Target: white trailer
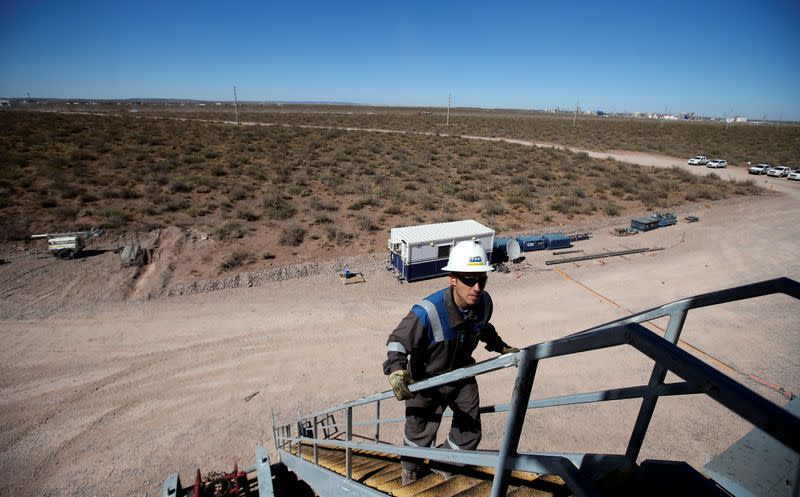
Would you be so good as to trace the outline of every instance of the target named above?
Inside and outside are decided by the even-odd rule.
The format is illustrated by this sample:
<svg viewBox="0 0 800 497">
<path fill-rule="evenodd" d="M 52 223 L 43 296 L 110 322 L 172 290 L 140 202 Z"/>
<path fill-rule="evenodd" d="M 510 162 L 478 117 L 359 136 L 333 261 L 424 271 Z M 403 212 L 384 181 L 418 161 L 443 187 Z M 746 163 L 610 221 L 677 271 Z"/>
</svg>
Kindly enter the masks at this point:
<svg viewBox="0 0 800 497">
<path fill-rule="evenodd" d="M 460 241 L 469 240 L 479 243 L 487 253 L 487 257 L 491 260 L 495 231 L 473 220 L 464 220 L 452 222 L 394 228 L 390 229 L 390 236 L 388 242 L 391 263 L 401 277 L 410 282 L 440 276 L 447 273 L 441 270 L 446 265 L 451 248 Z"/>
<path fill-rule="evenodd" d="M 92 230 L 80 232 L 50 233 L 32 235 L 31 238 L 35 239 L 40 238 L 48 238 L 48 250 L 56 257 L 63 259 L 71 259 L 85 247 L 86 240 L 91 236 L 100 236 L 101 230 L 94 228 Z"/>
</svg>

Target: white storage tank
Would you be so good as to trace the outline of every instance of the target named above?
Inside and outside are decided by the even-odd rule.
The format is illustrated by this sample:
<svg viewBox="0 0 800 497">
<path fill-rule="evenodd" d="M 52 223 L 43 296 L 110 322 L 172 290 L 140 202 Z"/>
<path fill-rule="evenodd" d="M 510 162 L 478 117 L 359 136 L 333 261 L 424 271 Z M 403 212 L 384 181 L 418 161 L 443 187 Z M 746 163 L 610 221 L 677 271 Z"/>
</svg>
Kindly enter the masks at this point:
<svg viewBox="0 0 800 497">
<path fill-rule="evenodd" d="M 409 282 L 448 274 L 441 269 L 447 264 L 450 250 L 456 243 L 466 240 L 472 240 L 481 245 L 490 261 L 495 231 L 473 220 L 465 220 L 451 222 L 395 228 L 391 228 L 388 243 L 391 263 L 400 275 Z"/>
</svg>

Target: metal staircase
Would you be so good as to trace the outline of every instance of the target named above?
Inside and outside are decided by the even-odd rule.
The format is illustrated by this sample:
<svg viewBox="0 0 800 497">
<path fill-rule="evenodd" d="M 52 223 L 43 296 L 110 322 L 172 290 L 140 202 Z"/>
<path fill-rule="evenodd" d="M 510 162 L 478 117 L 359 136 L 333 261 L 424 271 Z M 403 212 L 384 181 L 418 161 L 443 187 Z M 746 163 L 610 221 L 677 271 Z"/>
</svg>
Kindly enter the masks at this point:
<svg viewBox="0 0 800 497">
<path fill-rule="evenodd" d="M 656 496 L 665 495 L 723 496 L 732 494 L 685 463 L 670 461 L 637 461 L 658 399 L 663 396 L 707 395 L 790 449 L 795 455 L 800 454 L 800 418 L 676 346 L 689 310 L 779 293 L 800 299 L 800 284 L 786 277 L 690 297 L 555 340 L 529 346 L 516 354 L 505 355 L 411 385 L 410 390 L 414 392 L 516 366 L 517 372 L 511 402 L 480 407 L 483 414 L 506 413 L 505 426 L 499 450 L 458 451 L 440 448 L 425 448 L 391 445 L 381 440 L 381 425 L 404 422 L 404 418 L 381 417 L 381 401 L 397 402 L 390 390 L 325 409 L 284 424 L 273 423 L 274 440 L 281 462 L 321 497 L 344 495 L 371 496 L 542 496 Z M 517 449 L 528 410 L 623 399 L 641 399 L 640 408 L 624 454 L 521 452 Z M 655 361 L 648 384 L 534 400 L 530 398 L 539 361 L 566 355 L 626 345 Z M 427 459 L 431 468 L 444 465 L 457 476 L 446 480 L 435 472 L 408 486 L 401 487 L 399 458 L 403 456 Z M 257 471 L 260 495 L 274 495 L 266 451 L 261 447 L 257 464 L 246 471 Z M 663 337 L 647 329 L 643 324 L 662 317 L 670 319 Z M 373 410 L 369 420 L 353 422 L 353 409 Z M 790 486 L 791 496 L 800 495 L 799 471 Z M 675 373 L 682 381 L 664 383 L 667 372 Z M 358 435 L 353 430 L 373 427 L 370 436 Z M 172 482 L 177 491 L 164 496 L 180 495 L 180 484 Z"/>
</svg>

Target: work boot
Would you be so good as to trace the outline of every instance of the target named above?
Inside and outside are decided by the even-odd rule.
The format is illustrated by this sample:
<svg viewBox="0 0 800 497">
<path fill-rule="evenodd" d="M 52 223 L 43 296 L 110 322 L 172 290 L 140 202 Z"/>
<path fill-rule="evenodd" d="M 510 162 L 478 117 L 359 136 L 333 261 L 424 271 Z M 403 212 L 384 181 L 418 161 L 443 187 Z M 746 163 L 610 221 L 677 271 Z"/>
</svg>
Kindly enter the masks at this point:
<svg viewBox="0 0 800 497">
<path fill-rule="evenodd" d="M 420 474 L 419 468 L 409 469 L 403 468 L 401 474 L 402 486 L 406 486 L 411 484 L 415 482 L 419 479 L 419 472 Z"/>
</svg>

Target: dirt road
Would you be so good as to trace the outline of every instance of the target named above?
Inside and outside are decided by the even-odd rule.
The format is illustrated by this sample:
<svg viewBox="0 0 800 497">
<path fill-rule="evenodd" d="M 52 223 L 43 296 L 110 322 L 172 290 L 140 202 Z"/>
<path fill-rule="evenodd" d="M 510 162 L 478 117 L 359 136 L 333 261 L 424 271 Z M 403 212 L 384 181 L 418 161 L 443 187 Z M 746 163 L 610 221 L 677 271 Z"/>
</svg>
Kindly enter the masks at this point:
<svg viewBox="0 0 800 497">
<path fill-rule="evenodd" d="M 32 316 L 0 323 L 0 495 L 159 495 L 161 482 L 171 471 L 190 476 L 198 466 L 205 471 L 230 469 L 234 459 L 250 465 L 256 443 L 272 447 L 271 414 L 284 421 L 293 418 L 298 404 L 306 412 L 389 388 L 381 371 L 387 334 L 416 300 L 443 286 L 443 279 L 400 285 L 384 270 L 366 269 L 366 283 L 343 286 L 333 272 L 242 288 L 139 302 L 96 302 L 42 319 Z M 686 296 L 779 276 L 800 280 L 799 231 L 787 218 L 800 207 L 800 185 L 760 176 L 778 194 L 715 207 L 697 206 L 698 223 L 685 223 L 628 238 L 616 238 L 603 231 L 577 247 L 588 253 L 645 247 L 666 247 L 665 251 L 551 267 L 544 264 L 550 253 L 532 253 L 517 273 L 491 275 L 488 287 L 495 301 L 495 325 L 507 341 L 519 347 L 554 338 Z M 800 391 L 800 315 L 797 301 L 779 296 L 693 312 L 687 320 L 682 339 L 735 369 L 739 379 L 750 374 L 794 392 Z M 712 401 L 698 398 L 660 400 L 641 458 L 684 459 L 698 467 L 750 429 L 747 424 Z M 623 452 L 639 405 L 634 400 L 529 413 L 521 450 Z M 646 383 L 651 363 L 624 348 L 542 362 L 534 388 L 534 398 Z M 483 405 L 509 401 L 512 387 L 511 369 L 480 379 Z M 687 167 L 682 159 L 621 152 L 601 155 L 646 165 Z M 496 448 L 505 415 L 486 415 L 483 448 Z M 782 405 L 786 398 L 760 383 L 744 379 L 750 387 Z M 740 179 L 747 173 L 731 168 L 716 173 Z M 385 415 L 401 414 L 399 403 L 385 408 Z M 13 294 L 12 282 L 3 281 L 2 290 Z M 480 348 L 477 359 L 491 357 Z"/>
</svg>

